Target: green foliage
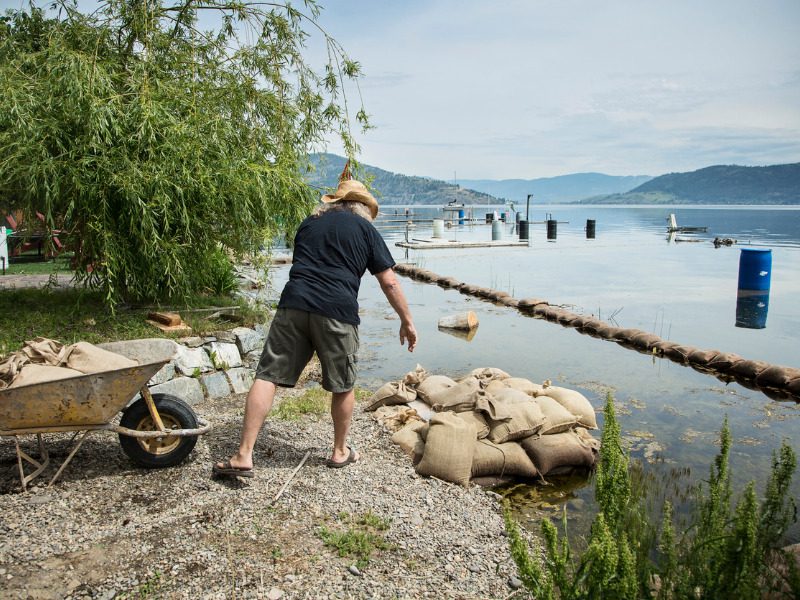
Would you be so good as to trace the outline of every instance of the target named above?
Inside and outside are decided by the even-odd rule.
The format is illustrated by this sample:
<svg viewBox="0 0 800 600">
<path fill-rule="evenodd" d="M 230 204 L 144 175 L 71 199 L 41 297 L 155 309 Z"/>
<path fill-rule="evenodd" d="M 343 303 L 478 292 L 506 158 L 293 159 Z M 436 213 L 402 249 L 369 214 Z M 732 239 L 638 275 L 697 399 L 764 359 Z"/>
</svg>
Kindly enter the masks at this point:
<svg viewBox="0 0 800 600">
<path fill-rule="evenodd" d="M 685 173 L 671 173 L 654 178 L 627 192 L 586 199 L 585 203 L 658 204 L 771 204 L 787 205 L 800 203 L 800 163 L 752 167 L 732 165 L 717 165 Z"/>
<path fill-rule="evenodd" d="M 390 527 L 389 521 L 369 511 L 360 517 L 352 517 L 346 514 L 340 514 L 338 518 L 344 522 L 345 529 L 330 529 L 324 526 L 320 527 L 319 535 L 325 545 L 336 550 L 340 557 L 356 557 L 356 567 L 363 568 L 367 566 L 374 550 L 386 550 L 392 548 L 384 539 L 383 533 Z"/>
<path fill-rule="evenodd" d="M 654 597 L 664 600 L 688 598 L 726 598 L 759 599 L 768 591 L 775 597 L 795 598 L 800 594 L 800 576 L 794 562 L 779 548 L 786 531 L 796 520 L 796 502 L 788 495 L 796 464 L 795 454 L 786 441 L 773 457 L 772 470 L 763 501 L 759 502 L 753 483 L 748 484 L 733 509 L 729 465 L 731 435 L 726 418 L 720 433 L 720 450 L 711 467 L 707 486 L 698 488 L 696 501 L 690 510 L 692 525 L 676 536 L 673 509 L 669 502 L 664 502 L 660 529 L 656 532 L 647 526 L 647 499 L 641 480 L 633 477 L 628 458 L 620 444 L 620 431 L 614 411 L 613 398 L 609 395 L 606 402 L 601 457 L 596 476 L 595 492 L 599 510 L 592 524 L 587 550 L 576 557 L 572 552 L 566 534 L 566 513 L 564 517 L 564 538 L 560 540 L 555 526 L 546 519 L 542 525 L 543 545 L 535 549 L 543 558 L 532 557 L 507 506 L 504 511 L 511 551 L 523 582 L 537 599 L 617 599 Z"/>
<path fill-rule="evenodd" d="M 303 12 L 286 3 L 172 0 L 105 0 L 85 14 L 71 0 L 66 0 L 49 12 L 36 7 L 7 13 L 0 21 L 0 182 L 1 209 L 21 209 L 28 224 L 36 211 L 43 213 L 48 228 L 63 231 L 58 237 L 75 251 L 76 276 L 81 283 L 102 290 L 107 303 L 163 300 L 209 289 L 218 292 L 231 288 L 229 257 L 253 253 L 277 232 L 291 232 L 308 213 L 317 195 L 301 178 L 307 154 L 333 133 L 340 136 L 349 155 L 355 153 L 343 85 L 359 76 L 360 68 L 316 22 L 318 6 L 307 0 Z M 329 53 L 324 76 L 317 74 L 303 56 L 307 28 L 321 32 Z M 216 27 L 200 30 L 199 14 L 208 15 Z M 362 108 L 357 119 L 366 123 Z"/>
<path fill-rule="evenodd" d="M 464 188 L 453 183 L 424 177 L 410 176 L 389 172 L 373 166 L 358 164 L 354 170 L 355 175 L 370 184 L 381 203 L 392 204 L 443 204 L 455 199 L 466 204 L 502 204 L 503 200 L 482 192 Z M 315 169 L 306 176 L 312 185 L 325 188 L 337 186 L 338 178 L 347 159 L 330 153 L 312 154 L 310 160 Z"/>
<path fill-rule="evenodd" d="M 274 407 L 273 416 L 279 419 L 294 421 L 298 420 L 307 415 L 321 416 L 328 411 L 330 395 L 321 388 L 315 387 L 306 390 L 299 396 L 285 398 Z"/>
<path fill-rule="evenodd" d="M 19 349 L 24 342 L 40 336 L 58 340 L 66 344 L 82 341 L 93 343 L 153 337 L 178 337 L 178 334 L 167 334 L 147 323 L 147 313 L 157 307 L 120 307 L 113 315 L 106 309 L 103 295 L 99 292 L 88 292 L 80 290 L 55 288 L 25 289 L 4 289 L 0 294 L 0 356 Z M 254 311 L 243 301 L 237 302 L 229 297 L 193 295 L 180 305 L 168 308 L 180 312 L 195 334 L 201 335 L 221 329 L 220 322 L 208 319 L 209 312 L 191 313 L 192 308 L 232 306 L 238 307 L 238 312 L 244 319 L 242 325 L 249 326 L 257 322 L 264 322 L 264 316 Z"/>
</svg>

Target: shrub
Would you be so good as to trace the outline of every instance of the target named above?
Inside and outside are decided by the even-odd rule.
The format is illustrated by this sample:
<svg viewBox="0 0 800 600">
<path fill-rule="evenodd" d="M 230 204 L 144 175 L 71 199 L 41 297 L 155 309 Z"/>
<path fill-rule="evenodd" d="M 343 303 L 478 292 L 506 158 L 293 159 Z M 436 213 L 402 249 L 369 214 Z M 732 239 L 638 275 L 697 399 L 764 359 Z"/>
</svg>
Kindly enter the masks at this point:
<svg viewBox="0 0 800 600">
<path fill-rule="evenodd" d="M 542 522 L 543 545 L 536 549 L 541 558 L 532 557 L 507 504 L 504 511 L 511 552 L 525 586 L 537 599 L 628 598 L 656 598 L 667 600 L 682 598 L 761 598 L 766 592 L 778 597 L 796 598 L 800 593 L 800 578 L 795 564 L 779 546 L 787 529 L 796 520 L 796 504 L 788 494 L 796 465 L 795 453 L 785 441 L 773 457 L 771 475 L 766 487 L 763 501 L 758 501 L 753 482 L 747 485 L 735 507 L 731 507 L 732 493 L 728 463 L 731 445 L 731 435 L 726 418 L 720 432 L 720 450 L 711 467 L 707 485 L 699 486 L 690 513 L 690 526 L 677 535 L 671 503 L 664 502 L 660 528 L 649 525 L 646 487 L 633 475 L 628 456 L 622 447 L 611 394 L 606 402 L 601 458 L 596 477 L 595 493 L 599 508 L 591 527 L 587 549 L 579 556 L 575 555 L 566 536 L 566 512 L 564 516 L 564 538 L 560 540 L 556 527 L 548 520 Z"/>
</svg>

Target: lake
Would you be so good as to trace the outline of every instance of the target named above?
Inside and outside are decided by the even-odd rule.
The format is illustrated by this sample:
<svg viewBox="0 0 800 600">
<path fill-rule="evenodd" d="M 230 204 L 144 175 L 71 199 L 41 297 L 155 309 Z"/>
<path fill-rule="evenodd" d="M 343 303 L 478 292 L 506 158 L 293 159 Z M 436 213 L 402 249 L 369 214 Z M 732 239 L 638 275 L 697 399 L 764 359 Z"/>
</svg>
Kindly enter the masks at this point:
<svg viewBox="0 0 800 600">
<path fill-rule="evenodd" d="M 467 283 L 503 290 L 517 298 L 538 297 L 581 314 L 592 314 L 621 327 L 639 328 L 687 345 L 736 353 L 744 357 L 800 368 L 800 207 L 639 207 L 557 205 L 531 207 L 528 247 L 407 250 L 394 246 L 407 235 L 398 219 L 404 219 L 405 207 L 385 206 L 377 223 L 398 262 L 409 262 Z M 498 367 L 516 376 L 579 390 L 599 409 L 609 391 L 614 393 L 621 429 L 634 459 L 642 461 L 649 476 L 669 479 L 674 490 L 707 478 L 723 418 L 728 417 L 734 443 L 731 455 L 731 471 L 736 491 L 754 478 L 761 494 L 770 468 L 772 452 L 786 439 L 800 455 L 797 430 L 800 406 L 791 401 L 776 401 L 759 392 L 706 375 L 664 359 L 659 359 L 502 307 L 432 285 L 401 278 L 421 338 L 413 355 L 402 349 L 397 340 L 398 323 L 373 277 L 365 276 L 360 292 L 361 317 L 360 385 L 373 388 L 400 377 L 419 363 L 430 371 L 457 377 L 477 367 Z M 578 530 L 584 529 L 594 497 L 591 478 L 567 478 L 547 487 L 523 485 L 503 490 L 512 498 L 518 518 L 538 531 L 538 521 L 566 504 Z M 772 250 L 771 286 L 767 305 L 761 308 L 765 328 L 736 327 L 738 266 L 741 248 L 768 248 Z M 481 323 L 470 342 L 437 330 L 439 316 L 473 310 Z M 433 227 L 429 219 L 442 217 L 441 208 L 412 206 L 407 208 L 421 223 L 408 234 L 411 238 L 431 239 Z M 491 226 L 480 224 L 446 228 L 444 238 L 462 240 L 491 240 Z M 667 235 L 667 216 L 674 212 L 679 225 L 707 227 L 707 233 Z M 547 241 L 546 218 L 558 220 L 556 240 Z M 474 207 L 474 215 L 482 222 L 486 213 L 503 207 Z M 736 239 L 734 246 L 713 247 L 714 237 Z M 587 219 L 596 221 L 596 239 L 586 239 Z M 795 473 L 793 495 L 800 498 L 800 474 Z M 791 542 L 800 541 L 800 526 L 791 529 Z M 513 239 L 512 215 L 503 237 Z"/>
</svg>

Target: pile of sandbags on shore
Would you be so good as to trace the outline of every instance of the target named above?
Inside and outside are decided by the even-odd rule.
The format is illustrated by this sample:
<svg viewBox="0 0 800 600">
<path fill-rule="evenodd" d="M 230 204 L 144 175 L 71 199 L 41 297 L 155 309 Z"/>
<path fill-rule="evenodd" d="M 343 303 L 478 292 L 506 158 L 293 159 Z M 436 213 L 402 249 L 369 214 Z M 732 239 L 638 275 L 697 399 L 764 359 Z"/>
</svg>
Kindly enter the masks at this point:
<svg viewBox="0 0 800 600">
<path fill-rule="evenodd" d="M 467 486 L 472 478 L 534 478 L 566 473 L 579 469 L 591 469 L 597 461 L 600 443 L 588 430 L 597 428 L 595 411 L 587 398 L 577 391 L 544 383 L 537 384 L 523 378 L 513 377 L 498 368 L 480 368 L 457 380 L 444 375 L 431 375 L 419 366 L 399 381 L 386 383 L 373 395 L 367 408 L 392 434 L 392 439 L 412 460 L 418 473 Z"/>
</svg>

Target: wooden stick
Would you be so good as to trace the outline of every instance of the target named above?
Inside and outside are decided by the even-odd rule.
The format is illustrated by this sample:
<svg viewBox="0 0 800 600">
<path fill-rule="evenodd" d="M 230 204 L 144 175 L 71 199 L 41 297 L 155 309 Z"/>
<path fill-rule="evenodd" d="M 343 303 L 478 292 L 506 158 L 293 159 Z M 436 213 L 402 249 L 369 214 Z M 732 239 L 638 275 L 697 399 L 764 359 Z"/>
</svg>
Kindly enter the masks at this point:
<svg viewBox="0 0 800 600">
<path fill-rule="evenodd" d="M 288 478 L 270 504 L 275 504 L 284 492 L 296 474 L 303 466 L 310 455 L 312 450 L 308 450 L 298 465 L 293 471 Z"/>
</svg>

